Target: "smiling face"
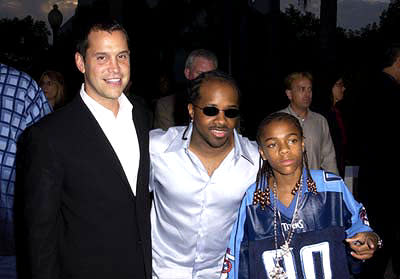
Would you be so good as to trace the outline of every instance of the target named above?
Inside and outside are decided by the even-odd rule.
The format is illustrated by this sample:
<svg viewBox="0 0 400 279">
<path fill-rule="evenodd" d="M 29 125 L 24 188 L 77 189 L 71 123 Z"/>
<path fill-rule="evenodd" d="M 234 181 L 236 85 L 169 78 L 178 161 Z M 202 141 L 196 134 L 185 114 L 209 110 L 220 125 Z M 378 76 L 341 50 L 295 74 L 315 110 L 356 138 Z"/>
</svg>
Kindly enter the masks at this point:
<svg viewBox="0 0 400 279">
<path fill-rule="evenodd" d="M 287 120 L 275 120 L 264 126 L 260 134 L 259 140 L 260 142 L 259 151 L 263 159 L 268 161 L 273 170 L 276 175 L 289 175 L 301 172 L 302 164 L 302 158 L 304 147 L 303 139 L 299 130 L 294 124 Z"/>
<path fill-rule="evenodd" d="M 191 143 L 196 145 L 199 149 L 204 148 L 216 148 L 214 149 L 229 147 L 233 146 L 233 131 L 237 124 L 239 118 L 228 118 L 222 110 L 231 109 L 239 109 L 239 97 L 237 92 L 229 83 L 216 80 L 210 80 L 202 84 L 200 88 L 199 96 L 195 104 L 188 104 L 189 113 L 193 121 L 193 131 Z M 214 107 L 220 110 L 216 116 L 206 116 L 201 109 L 205 107 Z"/>
<path fill-rule="evenodd" d="M 122 31 L 116 31 L 110 32 L 99 30 L 91 31 L 88 37 L 88 48 L 84 57 L 78 53 L 74 54 L 77 67 L 84 74 L 85 82 L 85 90 L 87 94 L 99 103 L 108 108 L 116 103 L 130 80 L 130 54 L 128 46 L 127 39 Z"/>
</svg>

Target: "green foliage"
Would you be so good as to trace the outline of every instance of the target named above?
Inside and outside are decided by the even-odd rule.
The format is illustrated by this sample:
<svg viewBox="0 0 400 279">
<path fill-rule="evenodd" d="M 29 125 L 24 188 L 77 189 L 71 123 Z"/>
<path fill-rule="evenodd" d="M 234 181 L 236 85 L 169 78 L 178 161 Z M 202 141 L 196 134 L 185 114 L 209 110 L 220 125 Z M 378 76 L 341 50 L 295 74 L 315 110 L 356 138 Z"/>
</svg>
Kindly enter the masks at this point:
<svg viewBox="0 0 400 279">
<path fill-rule="evenodd" d="M 383 53 L 385 48 L 392 43 L 400 43 L 400 32 L 396 31 L 400 29 L 400 0 L 394 0 L 388 5 L 387 9 L 382 12 L 379 23 L 375 23 L 369 24 L 357 30 L 348 30 L 338 27 L 336 29 L 337 64 L 342 64 L 347 67 L 352 67 L 362 69 L 366 71 L 379 68 L 381 56 L 377 54 Z M 319 58 L 314 54 L 319 51 L 318 46 L 320 42 L 320 20 L 314 14 L 307 12 L 303 12 L 291 5 L 280 15 L 283 19 L 282 24 L 282 40 L 284 45 L 284 49 L 287 54 L 285 56 L 288 60 L 288 65 L 292 65 L 295 61 L 303 68 L 309 60 L 317 61 Z M 301 56 L 291 54 L 293 53 L 301 53 Z M 306 56 L 308 59 L 301 59 Z"/>
</svg>

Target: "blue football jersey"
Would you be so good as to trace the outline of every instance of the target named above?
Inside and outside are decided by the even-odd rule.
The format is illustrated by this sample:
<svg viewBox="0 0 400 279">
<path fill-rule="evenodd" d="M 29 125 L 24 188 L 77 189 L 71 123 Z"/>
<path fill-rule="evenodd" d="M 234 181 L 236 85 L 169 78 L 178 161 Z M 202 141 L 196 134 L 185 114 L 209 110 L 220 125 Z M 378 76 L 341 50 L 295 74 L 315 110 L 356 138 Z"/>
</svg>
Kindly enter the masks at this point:
<svg viewBox="0 0 400 279">
<path fill-rule="evenodd" d="M 278 201 L 278 206 L 281 216 L 281 223 L 277 226 L 278 248 L 284 243 L 282 232 L 287 237 L 289 229 L 292 225 L 294 233 L 290 245 L 290 252 L 284 256 L 280 263 L 283 267 L 289 279 L 319 278 L 339 278 L 344 279 L 350 277 L 349 266 L 350 251 L 344 239 L 353 236 L 359 232 L 371 231 L 363 206 L 356 201 L 340 177 L 324 171 L 314 170 L 311 175 L 317 186 L 317 194 L 308 192 L 306 184 L 306 171 L 303 172 L 304 182 L 298 203 L 298 216 L 295 223 L 291 224 L 292 216 L 297 196 L 292 202 L 292 207 L 286 208 Z M 233 227 L 221 278 L 249 278 L 253 279 L 264 278 L 270 278 L 269 274 L 275 266 L 276 256 L 274 228 L 274 197 L 271 191 L 271 204 L 263 209 L 259 204 L 253 206 L 253 195 L 257 185 L 253 184 L 247 191 L 242 202 L 237 220 Z"/>
</svg>

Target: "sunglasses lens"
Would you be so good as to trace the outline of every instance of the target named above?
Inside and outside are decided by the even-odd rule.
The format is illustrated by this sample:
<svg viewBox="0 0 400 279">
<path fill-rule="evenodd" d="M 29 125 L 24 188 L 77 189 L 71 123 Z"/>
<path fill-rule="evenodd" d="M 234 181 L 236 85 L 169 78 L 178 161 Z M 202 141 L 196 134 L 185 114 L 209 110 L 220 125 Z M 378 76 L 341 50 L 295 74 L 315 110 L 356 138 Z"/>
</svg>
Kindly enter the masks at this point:
<svg viewBox="0 0 400 279">
<path fill-rule="evenodd" d="M 234 118 L 238 117 L 240 112 L 239 111 L 238 109 L 228 109 L 224 111 L 226 117 L 230 118 Z"/>
<path fill-rule="evenodd" d="M 203 113 L 207 116 L 215 116 L 219 113 L 219 109 L 215 107 L 204 107 L 203 109 Z"/>
<path fill-rule="evenodd" d="M 210 117 L 218 115 L 218 114 L 220 111 L 218 108 L 214 107 L 204 107 L 202 110 L 205 115 Z M 238 109 L 228 109 L 223 111 L 226 117 L 231 118 L 235 118 L 239 116 L 240 112 Z"/>
</svg>

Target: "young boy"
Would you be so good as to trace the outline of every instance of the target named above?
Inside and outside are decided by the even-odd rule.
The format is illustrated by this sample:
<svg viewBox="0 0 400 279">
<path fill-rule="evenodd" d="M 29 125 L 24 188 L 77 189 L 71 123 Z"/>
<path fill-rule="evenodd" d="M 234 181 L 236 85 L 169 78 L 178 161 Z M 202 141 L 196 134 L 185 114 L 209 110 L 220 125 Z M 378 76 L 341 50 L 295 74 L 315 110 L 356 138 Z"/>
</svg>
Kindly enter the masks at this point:
<svg viewBox="0 0 400 279">
<path fill-rule="evenodd" d="M 369 226 L 365 211 L 361 204 L 356 202 L 341 178 L 333 174 L 319 170 L 309 171 L 301 126 L 295 117 L 285 113 L 274 113 L 262 121 L 257 132 L 257 141 L 263 162 L 257 175 L 256 183 L 249 188 L 242 202 L 238 219 L 234 225 L 226 256 L 222 278 L 299 278 L 351 278 L 348 257 L 350 253 L 355 259 L 364 260 L 370 258 L 378 246 L 379 238 Z"/>
</svg>

